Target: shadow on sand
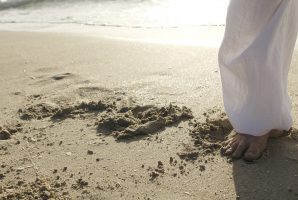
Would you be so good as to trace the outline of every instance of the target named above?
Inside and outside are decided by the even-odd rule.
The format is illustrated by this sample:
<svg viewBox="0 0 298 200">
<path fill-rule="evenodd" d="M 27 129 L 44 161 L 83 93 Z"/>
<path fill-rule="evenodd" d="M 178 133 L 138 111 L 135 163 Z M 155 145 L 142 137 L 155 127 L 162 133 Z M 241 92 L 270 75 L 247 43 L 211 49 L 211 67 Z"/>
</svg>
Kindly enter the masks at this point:
<svg viewBox="0 0 298 200">
<path fill-rule="evenodd" d="M 246 200 L 291 200 L 298 199 L 298 141 L 286 136 L 285 138 L 275 139 L 270 139 L 267 149 L 261 159 L 252 164 L 248 164 L 241 160 L 235 161 L 233 164 L 233 174 L 235 187 L 237 195 L 237 199 Z"/>
</svg>

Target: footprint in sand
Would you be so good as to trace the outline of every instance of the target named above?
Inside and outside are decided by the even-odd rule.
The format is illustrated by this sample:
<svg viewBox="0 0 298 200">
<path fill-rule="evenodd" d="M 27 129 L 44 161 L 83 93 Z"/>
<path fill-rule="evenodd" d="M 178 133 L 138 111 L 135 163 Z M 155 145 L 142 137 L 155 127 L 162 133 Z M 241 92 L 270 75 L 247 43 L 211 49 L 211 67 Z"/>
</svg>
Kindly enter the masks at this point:
<svg viewBox="0 0 298 200">
<path fill-rule="evenodd" d="M 97 98 L 105 96 L 109 94 L 111 94 L 115 93 L 111 90 L 107 88 L 94 86 L 89 86 L 87 87 L 80 87 L 75 91 L 80 97 L 93 98 Z"/>
<path fill-rule="evenodd" d="M 56 80 L 56 81 L 64 79 L 69 78 L 75 77 L 75 75 L 71 73 L 61 73 L 63 74 L 58 74 L 51 77 L 51 79 Z"/>
<path fill-rule="evenodd" d="M 66 73 L 62 73 L 53 75 L 42 73 L 44 74 L 37 74 L 34 79 L 35 81 L 31 84 L 35 85 L 44 86 L 49 86 L 50 84 L 57 83 L 61 86 L 65 85 L 65 80 L 71 81 L 75 83 L 78 83 L 83 80 L 81 80 L 79 75 L 67 72 Z"/>
</svg>

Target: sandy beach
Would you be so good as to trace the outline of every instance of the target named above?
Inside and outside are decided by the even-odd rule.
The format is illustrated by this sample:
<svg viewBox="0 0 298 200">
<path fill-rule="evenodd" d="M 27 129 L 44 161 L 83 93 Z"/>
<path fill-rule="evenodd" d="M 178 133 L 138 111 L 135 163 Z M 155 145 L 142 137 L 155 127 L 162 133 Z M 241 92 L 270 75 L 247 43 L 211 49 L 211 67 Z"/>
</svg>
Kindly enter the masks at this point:
<svg viewBox="0 0 298 200">
<path fill-rule="evenodd" d="M 163 30 L 156 31 L 154 41 L 146 40 L 146 35 L 141 31 L 131 34 L 123 29 L 122 35 L 131 35 L 125 40 L 113 34 L 113 28 L 105 28 L 101 36 L 96 32 L 87 34 L 82 31 L 76 34 L 63 31 L 52 32 L 48 29 L 38 32 L 0 31 L 0 159 L 0 199 L 124 199 L 165 200 L 169 199 L 186 200 L 192 199 L 221 200 L 225 199 L 258 200 L 298 199 L 298 134 L 294 130 L 290 136 L 271 140 L 261 159 L 251 164 L 241 160 L 232 160 L 220 155 L 221 143 L 232 129 L 225 115 L 222 103 L 220 75 L 217 63 L 217 55 L 219 42 L 223 33 L 223 27 L 215 28 L 201 28 L 200 42 L 195 45 L 190 45 L 184 40 L 180 43 L 171 43 L 179 33 L 171 35 L 174 39 L 167 38 Z M 298 127 L 298 51 L 295 50 L 291 69 L 289 75 L 289 91 L 293 104 L 294 127 Z"/>
</svg>

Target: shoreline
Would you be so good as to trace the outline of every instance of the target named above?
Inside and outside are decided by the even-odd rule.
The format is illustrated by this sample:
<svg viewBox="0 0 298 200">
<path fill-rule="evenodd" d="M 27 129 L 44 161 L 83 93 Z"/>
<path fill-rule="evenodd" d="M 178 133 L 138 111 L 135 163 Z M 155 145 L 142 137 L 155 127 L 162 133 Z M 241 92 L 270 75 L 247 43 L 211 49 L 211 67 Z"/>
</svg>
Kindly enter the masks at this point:
<svg viewBox="0 0 298 200">
<path fill-rule="evenodd" d="M 136 28 L 95 26 L 91 26 L 76 24 L 62 24 L 40 23 L 1 23 L 2 26 L 0 30 L 5 31 L 30 32 L 53 33 L 65 33 L 73 35 L 95 37 L 130 41 L 139 42 L 173 45 L 200 46 L 218 48 L 221 42 L 223 36 L 224 30 L 224 26 L 220 25 L 216 26 L 204 26 L 180 28 Z"/>
</svg>

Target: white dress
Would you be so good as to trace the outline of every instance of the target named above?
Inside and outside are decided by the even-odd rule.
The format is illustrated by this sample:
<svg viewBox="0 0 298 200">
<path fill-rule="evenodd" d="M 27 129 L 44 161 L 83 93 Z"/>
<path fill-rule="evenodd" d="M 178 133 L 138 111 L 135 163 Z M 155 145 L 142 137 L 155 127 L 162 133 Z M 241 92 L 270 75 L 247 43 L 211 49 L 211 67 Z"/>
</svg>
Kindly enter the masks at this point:
<svg viewBox="0 0 298 200">
<path fill-rule="evenodd" d="M 291 103 L 287 91 L 287 84 L 288 72 L 296 40 L 298 28 L 298 0 L 231 0 L 228 10 L 225 35 L 219 53 L 219 63 L 222 81 L 224 105 L 228 116 L 234 128 L 237 132 L 256 136 L 264 135 L 273 129 L 285 130 L 289 130 L 292 124 L 291 111 Z"/>
</svg>

